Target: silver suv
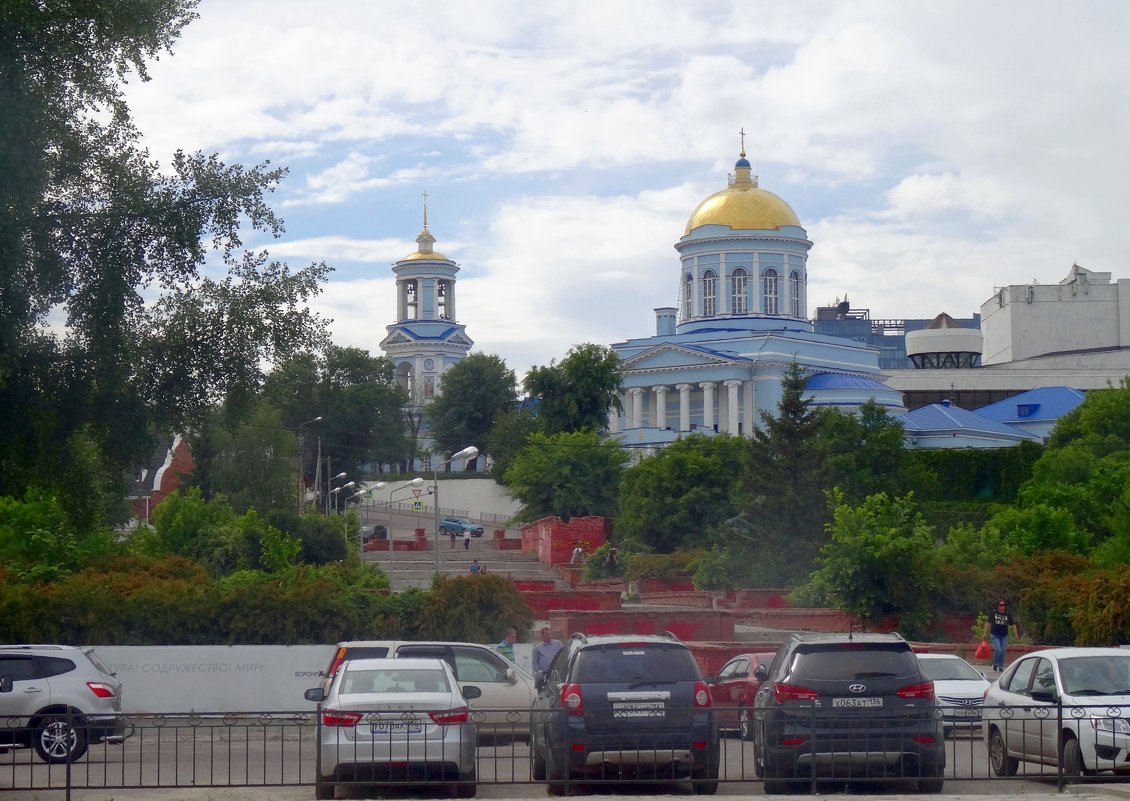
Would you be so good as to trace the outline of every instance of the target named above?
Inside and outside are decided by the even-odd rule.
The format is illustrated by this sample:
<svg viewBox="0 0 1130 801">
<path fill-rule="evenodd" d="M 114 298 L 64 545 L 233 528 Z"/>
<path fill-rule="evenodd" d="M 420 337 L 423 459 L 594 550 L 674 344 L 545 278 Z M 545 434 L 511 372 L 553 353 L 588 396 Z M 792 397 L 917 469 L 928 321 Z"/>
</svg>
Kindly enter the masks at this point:
<svg viewBox="0 0 1130 801">
<path fill-rule="evenodd" d="M 117 678 L 90 648 L 56 645 L 0 645 L 0 752 L 12 747 L 34 747 L 41 759 L 48 763 L 64 763 L 82 758 L 90 744 L 103 742 L 121 744 L 127 736 L 125 722 L 121 714 L 122 687 Z"/>
</svg>

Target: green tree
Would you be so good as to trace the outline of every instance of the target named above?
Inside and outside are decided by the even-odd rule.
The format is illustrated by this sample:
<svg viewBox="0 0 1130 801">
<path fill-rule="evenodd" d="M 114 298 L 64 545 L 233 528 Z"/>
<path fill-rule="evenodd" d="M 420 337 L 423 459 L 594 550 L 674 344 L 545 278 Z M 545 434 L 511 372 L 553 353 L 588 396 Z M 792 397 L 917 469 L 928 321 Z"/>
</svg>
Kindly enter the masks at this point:
<svg viewBox="0 0 1130 801">
<path fill-rule="evenodd" d="M 442 393 L 433 400 L 427 411 L 431 424 L 431 433 L 443 454 L 448 455 L 474 444 L 485 455 L 491 455 L 491 434 L 497 421 L 514 411 L 517 403 L 517 384 L 515 375 L 497 355 L 474 353 L 452 366 L 443 376 Z"/>
<path fill-rule="evenodd" d="M 900 630 L 918 633 L 924 629 L 931 616 L 931 595 L 933 584 L 934 535 L 915 509 L 912 496 L 889 498 L 884 492 L 870 496 L 859 506 L 846 504 L 843 493 L 832 490 L 833 520 L 829 526 L 830 540 L 822 547 L 816 570 L 810 582 L 839 608 L 870 621 L 889 615 L 898 615 Z"/>
<path fill-rule="evenodd" d="M 523 637 L 533 624 L 533 616 L 511 579 L 497 575 L 482 575 L 451 577 L 436 575 L 431 590 L 422 601 L 418 617 L 417 635 L 423 639 L 467 641 L 484 643 L 500 641 L 508 628 L 514 627 Z"/>
<path fill-rule="evenodd" d="M 611 410 L 621 411 L 620 395 L 622 387 L 618 355 L 610 347 L 592 344 L 583 344 L 571 348 L 565 358 L 558 364 L 551 362 L 549 366 L 535 366 L 528 371 L 523 383 L 523 388 L 530 398 L 536 402 L 536 413 L 540 430 L 547 434 L 579 431 L 585 428 L 600 432 L 607 427 L 608 415 Z"/>
<path fill-rule="evenodd" d="M 499 483 L 504 483 L 505 472 L 509 469 L 515 457 L 528 443 L 530 435 L 537 430 L 537 421 L 532 413 L 524 408 L 517 408 L 501 415 L 495 423 L 488 440 L 489 453 L 492 457 L 489 475 Z"/>
<path fill-rule="evenodd" d="M 504 477 L 512 495 L 523 505 L 517 517 L 526 522 L 549 516 L 559 516 L 565 521 L 577 516 L 615 516 L 620 477 L 628 455 L 616 441 L 603 439 L 593 431 L 582 431 L 549 436 L 539 432 L 530 435 L 528 446 L 517 455 Z"/>
<path fill-rule="evenodd" d="M 164 168 L 141 148 L 120 88 L 127 74 L 147 79 L 145 62 L 168 50 L 194 15 L 194 0 L 123 0 L 113 3 L 65 3 L 11 0 L 0 9 L 0 221 L 0 494 L 21 497 L 32 478 L 57 488 L 60 502 L 82 528 L 114 515 L 104 498 L 124 495 L 127 470 L 150 452 L 152 431 L 189 430 L 217 401 L 248 399 L 259 389 L 264 367 L 304 345 L 325 341 L 325 325 L 307 309 L 328 269 L 318 264 L 296 272 L 242 245 L 245 227 L 277 236 L 283 226 L 263 200 L 283 176 L 281 170 L 224 164 L 214 157 L 176 153 Z M 205 265 L 227 269 L 223 280 L 204 273 Z M 49 325 L 57 313 L 64 323 L 57 332 Z"/>
<path fill-rule="evenodd" d="M 694 434 L 679 439 L 654 455 L 625 470 L 621 480 L 616 528 L 618 542 L 662 553 L 670 553 L 678 548 L 701 547 L 707 544 L 707 531 L 711 526 L 735 515 L 747 462 L 746 442 L 741 438 L 723 435 L 713 436 Z"/>
<path fill-rule="evenodd" d="M 904 427 L 898 418 L 872 400 L 867 400 L 855 413 L 832 408 L 825 411 L 820 426 L 818 448 L 823 449 L 829 484 L 841 489 L 848 503 L 859 503 L 872 493 L 903 494 L 918 486 L 929 483 L 929 474 L 907 459 L 907 450 L 904 446 Z"/>
</svg>

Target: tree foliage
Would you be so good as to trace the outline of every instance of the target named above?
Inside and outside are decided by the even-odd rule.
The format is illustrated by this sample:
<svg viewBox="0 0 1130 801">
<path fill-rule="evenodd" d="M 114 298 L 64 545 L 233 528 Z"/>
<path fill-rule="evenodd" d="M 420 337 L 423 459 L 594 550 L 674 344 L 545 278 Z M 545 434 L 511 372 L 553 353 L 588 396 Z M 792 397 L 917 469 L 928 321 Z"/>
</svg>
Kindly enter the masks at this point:
<svg viewBox="0 0 1130 801">
<path fill-rule="evenodd" d="M 475 445 L 485 455 L 491 455 L 491 435 L 496 423 L 514 410 L 517 403 L 517 381 L 514 373 L 499 356 L 479 353 L 474 353 L 452 366 L 443 376 L 442 393 L 434 399 L 428 409 L 432 436 L 445 456 L 458 451 L 469 445 Z"/>
<path fill-rule="evenodd" d="M 524 634 L 533 625 L 533 614 L 510 579 L 489 573 L 485 574 L 453 577 L 438 575 L 434 578 L 431 590 L 422 602 L 418 622 L 418 634 L 421 639 L 460 640 L 475 642 L 499 642 L 511 626 Z"/>
<path fill-rule="evenodd" d="M 538 432 L 531 435 L 527 447 L 517 455 L 505 475 L 505 481 L 514 497 L 523 505 L 518 516 L 520 520 L 531 521 L 547 516 L 559 516 L 564 520 L 587 515 L 614 517 L 617 509 L 617 494 L 620 478 L 627 456 L 623 448 L 616 442 L 603 439 L 593 431 L 584 430 L 571 433 L 561 433 L 550 436 Z"/>
<path fill-rule="evenodd" d="M 123 495 L 126 469 L 149 452 L 152 431 L 186 430 L 219 400 L 241 401 L 254 395 L 261 383 L 263 367 L 300 347 L 325 342 L 324 324 L 306 308 L 328 270 L 323 264 L 296 271 L 244 248 L 242 228 L 278 235 L 283 226 L 263 200 L 283 175 L 265 165 L 245 169 L 202 154 L 175 153 L 165 170 L 141 148 L 120 88 L 129 73 L 146 79 L 145 63 L 168 49 L 195 15 L 192 0 L 123 0 L 113 3 L 62 3 L 13 0 L 0 10 L 0 214 L 0 495 L 19 497 L 33 480 L 60 488 L 59 499 L 80 526 L 113 516 L 104 498 Z"/>
<path fill-rule="evenodd" d="M 679 548 L 704 547 L 709 527 L 736 514 L 747 457 L 746 442 L 740 438 L 725 435 L 711 436 L 694 434 L 683 438 L 626 470 L 621 479 L 616 527 L 618 542 L 662 553 L 670 553 Z"/>
<path fill-rule="evenodd" d="M 622 381 L 619 371 L 619 357 L 610 347 L 592 344 L 584 344 L 572 347 L 559 364 L 551 362 L 549 366 L 535 366 L 529 370 L 523 382 L 523 389 L 536 404 L 536 412 L 540 432 L 551 434 L 575 432 L 585 429 L 602 432 L 607 426 L 609 411 L 621 411 L 620 396 Z"/>
</svg>

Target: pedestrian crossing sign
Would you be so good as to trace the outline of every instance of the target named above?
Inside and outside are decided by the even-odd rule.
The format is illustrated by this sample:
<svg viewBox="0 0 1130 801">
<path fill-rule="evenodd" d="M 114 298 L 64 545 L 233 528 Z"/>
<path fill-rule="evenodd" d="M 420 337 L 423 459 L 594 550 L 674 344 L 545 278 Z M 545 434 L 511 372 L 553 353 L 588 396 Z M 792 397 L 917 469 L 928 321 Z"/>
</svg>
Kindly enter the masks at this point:
<svg viewBox="0 0 1130 801">
<path fill-rule="evenodd" d="M 417 500 L 413 502 L 413 512 L 423 512 L 423 504 L 421 500 Z"/>
</svg>

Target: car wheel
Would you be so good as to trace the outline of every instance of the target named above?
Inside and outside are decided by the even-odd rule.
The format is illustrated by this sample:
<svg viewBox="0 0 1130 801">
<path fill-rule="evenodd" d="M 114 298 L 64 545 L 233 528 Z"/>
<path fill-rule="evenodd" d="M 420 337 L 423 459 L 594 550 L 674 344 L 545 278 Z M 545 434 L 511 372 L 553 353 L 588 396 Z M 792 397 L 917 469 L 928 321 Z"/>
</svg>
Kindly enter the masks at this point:
<svg viewBox="0 0 1130 801">
<path fill-rule="evenodd" d="M 1062 748 L 1062 761 L 1064 774 L 1070 778 L 1076 778 L 1091 773 L 1084 766 L 1081 750 L 1077 739 L 1073 737 L 1068 737 L 1064 742 Z"/>
<path fill-rule="evenodd" d="M 744 704 L 739 707 L 738 717 L 739 715 L 739 731 L 741 739 L 748 741 L 753 740 L 754 736 L 753 723 L 749 708 Z"/>
<path fill-rule="evenodd" d="M 456 796 L 459 798 L 475 798 L 477 791 L 476 774 L 473 770 L 461 777 L 460 782 L 456 788 Z"/>
<path fill-rule="evenodd" d="M 692 777 L 692 786 L 694 794 L 705 795 L 716 795 L 719 785 L 717 769 L 711 770 L 707 768 L 700 771 L 698 777 Z"/>
<path fill-rule="evenodd" d="M 566 781 L 566 768 L 558 763 L 555 753 L 557 749 L 547 744 L 546 752 L 547 791 L 550 795 L 565 796 L 576 786 Z"/>
<path fill-rule="evenodd" d="M 535 749 L 532 749 L 531 760 L 531 776 L 533 781 L 542 782 L 547 779 L 545 757 Z"/>
<path fill-rule="evenodd" d="M 1014 776 L 1018 771 L 1019 761 L 1007 753 L 1006 745 L 999 730 L 995 727 L 990 731 L 989 744 L 989 755 L 990 763 L 994 773 L 999 777 L 1007 777 Z"/>
<path fill-rule="evenodd" d="M 318 801 L 325 801 L 335 799 L 335 785 L 331 782 L 320 780 L 316 780 L 315 785 L 315 799 Z"/>
<path fill-rule="evenodd" d="M 41 720 L 35 731 L 35 750 L 42 760 L 49 764 L 62 764 L 76 761 L 84 755 L 87 749 L 86 735 L 84 730 L 75 728 L 67 717 L 49 716 Z"/>
</svg>

